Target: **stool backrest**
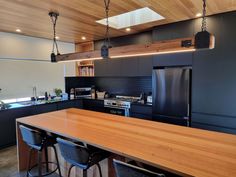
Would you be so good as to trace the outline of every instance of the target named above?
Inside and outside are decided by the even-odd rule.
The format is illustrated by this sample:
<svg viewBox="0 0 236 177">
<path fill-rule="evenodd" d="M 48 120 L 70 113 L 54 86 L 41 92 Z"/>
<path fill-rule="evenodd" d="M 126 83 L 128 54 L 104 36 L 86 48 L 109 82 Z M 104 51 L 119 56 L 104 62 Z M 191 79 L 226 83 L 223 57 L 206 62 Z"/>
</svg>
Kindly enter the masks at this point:
<svg viewBox="0 0 236 177">
<path fill-rule="evenodd" d="M 119 161 L 114 159 L 113 162 L 115 168 L 116 176 L 117 177 L 165 177 L 165 175 L 163 174 L 155 173 L 150 171 L 133 165 L 123 162 Z"/>
<path fill-rule="evenodd" d="M 57 137 L 57 142 L 58 142 L 61 153 L 65 160 L 72 164 L 76 166 L 79 164 L 81 164 L 86 165 L 89 161 L 89 153 L 87 147 L 64 139 L 58 138 Z"/>
<path fill-rule="evenodd" d="M 34 130 L 28 127 L 21 125 L 19 126 L 21 133 L 22 137 L 24 142 L 31 146 L 31 145 L 34 146 L 40 146 L 42 143 L 43 142 L 43 138 L 42 133 L 36 130 Z"/>
</svg>

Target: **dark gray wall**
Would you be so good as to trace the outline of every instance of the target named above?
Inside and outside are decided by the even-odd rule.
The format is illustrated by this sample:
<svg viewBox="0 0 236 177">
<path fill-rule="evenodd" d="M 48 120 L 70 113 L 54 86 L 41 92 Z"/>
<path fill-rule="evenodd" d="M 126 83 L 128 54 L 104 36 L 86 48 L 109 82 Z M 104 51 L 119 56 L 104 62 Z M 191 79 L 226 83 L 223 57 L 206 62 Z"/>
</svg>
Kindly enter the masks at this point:
<svg viewBox="0 0 236 177">
<path fill-rule="evenodd" d="M 232 133 L 236 134 L 236 53 L 235 55 L 236 49 L 236 25 L 235 21 L 236 17 L 236 11 L 208 17 L 207 20 L 208 31 L 215 35 L 216 43 L 215 49 L 211 50 L 199 51 L 191 53 L 167 54 L 152 56 L 146 58 L 146 60 L 142 57 L 134 58 L 134 61 L 122 59 L 118 59 L 115 61 L 99 61 L 95 63 L 95 75 L 97 67 L 97 74 L 103 76 L 109 75 L 111 76 L 122 75 L 145 75 L 141 66 L 144 66 L 146 75 L 151 75 L 151 68 L 154 66 L 161 66 L 192 65 L 193 70 L 192 89 L 192 126 L 206 129 Z M 113 46 L 124 45 L 138 43 L 147 43 L 152 41 L 156 41 L 193 36 L 196 32 L 200 31 L 201 19 L 192 20 L 160 26 L 153 29 L 152 33 L 148 32 L 137 35 L 126 36 L 119 38 L 112 39 Z M 95 42 L 95 48 L 99 49 L 102 41 Z"/>
</svg>

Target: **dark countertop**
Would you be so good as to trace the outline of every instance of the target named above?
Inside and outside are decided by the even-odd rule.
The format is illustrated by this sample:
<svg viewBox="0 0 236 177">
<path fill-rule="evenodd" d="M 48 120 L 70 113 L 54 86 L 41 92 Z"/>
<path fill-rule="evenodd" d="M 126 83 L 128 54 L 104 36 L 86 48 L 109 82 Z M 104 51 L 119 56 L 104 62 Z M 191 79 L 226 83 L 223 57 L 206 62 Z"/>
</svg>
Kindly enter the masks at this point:
<svg viewBox="0 0 236 177">
<path fill-rule="evenodd" d="M 50 104 L 69 101 L 71 100 L 54 100 L 48 101 L 43 100 L 39 101 L 36 101 L 38 102 L 32 101 L 30 101 L 18 102 L 6 104 L 8 105 L 11 106 L 5 109 L 1 109 L 0 111 L 2 111 L 12 109 L 26 107 L 30 106 L 34 106 L 46 104 Z"/>
<path fill-rule="evenodd" d="M 35 102 L 36 101 L 29 101 L 21 102 L 11 103 L 7 104 L 11 106 L 10 107 L 5 109 L 0 109 L 0 111 L 2 111 L 12 109 L 26 107 L 30 106 L 34 106 L 46 104 L 60 103 L 61 102 L 71 101 L 84 99 L 85 100 L 89 100 L 104 101 L 104 99 L 98 98 L 84 97 L 80 97 L 82 98 L 78 98 L 71 100 L 55 100 L 47 101 L 43 100 Z M 148 103 L 134 102 L 131 104 L 134 105 L 147 106 L 152 107 L 152 104 Z"/>
<path fill-rule="evenodd" d="M 137 102 L 133 102 L 132 105 L 134 105 L 147 106 L 152 107 L 152 103 L 147 103 Z"/>
</svg>

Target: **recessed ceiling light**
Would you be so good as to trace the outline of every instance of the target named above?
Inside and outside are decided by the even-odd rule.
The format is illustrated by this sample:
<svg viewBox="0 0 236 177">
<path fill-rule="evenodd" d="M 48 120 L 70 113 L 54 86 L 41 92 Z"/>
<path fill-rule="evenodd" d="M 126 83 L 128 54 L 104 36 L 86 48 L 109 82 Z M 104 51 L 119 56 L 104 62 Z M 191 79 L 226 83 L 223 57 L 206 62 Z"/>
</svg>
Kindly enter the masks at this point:
<svg viewBox="0 0 236 177">
<path fill-rule="evenodd" d="M 132 31 L 131 30 L 131 28 L 126 28 L 125 30 L 128 32 Z"/>
<path fill-rule="evenodd" d="M 61 38 L 58 36 L 55 37 L 57 40 Z"/>
<path fill-rule="evenodd" d="M 81 37 L 82 40 L 86 40 L 86 37 L 84 36 Z"/>
<path fill-rule="evenodd" d="M 16 29 L 16 32 L 21 32 L 21 30 L 20 29 Z"/>
<path fill-rule="evenodd" d="M 196 16 L 197 17 L 201 17 L 203 15 L 201 13 L 197 13 Z"/>
</svg>

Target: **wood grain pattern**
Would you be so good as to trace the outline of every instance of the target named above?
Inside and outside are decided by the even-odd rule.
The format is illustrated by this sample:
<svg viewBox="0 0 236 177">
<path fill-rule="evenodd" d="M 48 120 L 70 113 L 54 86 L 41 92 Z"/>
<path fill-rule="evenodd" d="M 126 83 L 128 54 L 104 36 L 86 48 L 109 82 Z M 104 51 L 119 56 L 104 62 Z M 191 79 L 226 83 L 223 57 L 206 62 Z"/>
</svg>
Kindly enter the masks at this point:
<svg viewBox="0 0 236 177">
<path fill-rule="evenodd" d="M 52 27 L 48 12 L 52 10 L 58 11 L 60 14 L 58 22 L 57 31 L 61 41 L 64 41 L 76 43 L 85 42 L 80 38 L 86 35 L 87 41 L 91 41 L 101 39 L 104 37 L 105 31 L 105 27 L 94 22 L 105 17 L 104 6 L 103 0 L 32 0 L 0 0 L 0 31 L 13 32 L 15 33 L 16 28 L 20 28 L 22 30 L 22 34 L 26 35 L 52 39 Z M 141 8 L 148 7 L 165 17 L 166 19 L 160 21 L 143 24 L 132 27 L 132 29 L 128 34 L 124 29 L 118 30 L 112 28 L 110 34 L 112 37 L 125 35 L 140 32 L 151 28 L 155 26 L 191 19 L 193 19 L 197 13 L 202 12 L 202 0 L 133 0 L 111 0 L 110 15 L 111 16 L 117 15 Z M 207 0 L 207 14 L 210 15 L 230 11 L 236 10 L 236 0 Z"/>
<path fill-rule="evenodd" d="M 109 151 L 119 155 L 127 157 L 183 175 L 197 176 L 201 177 L 230 176 L 236 176 L 236 136 L 228 134 L 207 131 L 191 128 L 178 126 L 155 122 L 136 119 L 130 119 L 126 117 L 78 109 L 73 109 L 75 108 L 18 119 L 17 122 L 29 125 L 70 138 L 83 141 L 95 146 Z"/>
<path fill-rule="evenodd" d="M 159 41 L 154 43 L 148 44 L 138 44 L 115 47 L 109 49 L 109 54 L 110 58 L 122 58 L 127 57 L 142 56 L 159 54 L 168 53 L 186 52 L 190 52 L 195 50 L 194 43 L 194 38 L 178 38 L 180 39 L 169 40 Z M 100 50 L 96 50 L 92 51 L 89 51 L 72 53 L 59 55 L 56 56 L 56 61 L 60 62 L 61 61 L 85 60 L 93 60 L 102 59 Z M 181 44 L 183 40 L 191 40 L 193 45 L 189 47 L 182 47 Z M 215 38 L 212 34 L 211 36 L 209 49 L 213 49 L 215 45 Z"/>
</svg>

